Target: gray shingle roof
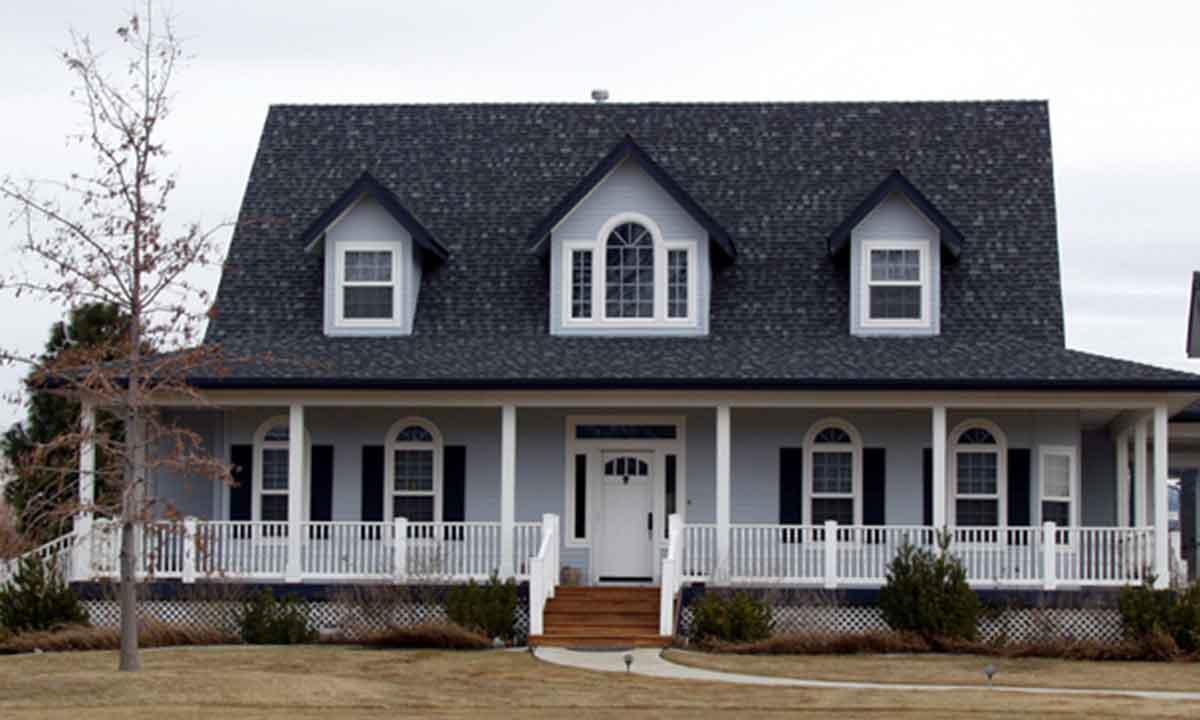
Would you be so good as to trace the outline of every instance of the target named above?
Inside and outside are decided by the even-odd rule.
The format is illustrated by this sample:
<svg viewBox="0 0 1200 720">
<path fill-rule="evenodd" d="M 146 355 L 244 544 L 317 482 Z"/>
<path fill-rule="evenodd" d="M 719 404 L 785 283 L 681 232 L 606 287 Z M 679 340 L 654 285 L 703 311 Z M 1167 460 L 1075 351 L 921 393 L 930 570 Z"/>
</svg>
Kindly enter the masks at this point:
<svg viewBox="0 0 1200 720">
<path fill-rule="evenodd" d="M 938 384 L 947 386 L 1076 384 L 1125 385 L 1196 383 L 1197 377 L 1064 349 L 1048 108 L 1043 102 L 870 103 L 274 106 L 267 117 L 206 338 L 239 353 L 269 352 L 294 361 L 240 366 L 228 382 L 365 385 L 454 384 L 631 385 L 805 385 Z M 739 256 L 714 276 L 709 336 L 698 338 L 568 338 L 549 335 L 549 272 L 545 261 L 525 251 L 533 228 L 627 133 L 731 235 Z M 322 260 L 302 250 L 301 233 L 366 170 L 376 178 L 450 251 L 447 260 L 424 274 L 412 337 L 397 338 L 327 338 L 322 331 Z M 830 258 L 826 240 L 865 195 L 893 170 L 900 170 L 963 234 L 961 257 L 942 268 L 942 333 L 936 338 L 857 338 L 849 336 L 849 271 L 843 258 Z"/>
</svg>

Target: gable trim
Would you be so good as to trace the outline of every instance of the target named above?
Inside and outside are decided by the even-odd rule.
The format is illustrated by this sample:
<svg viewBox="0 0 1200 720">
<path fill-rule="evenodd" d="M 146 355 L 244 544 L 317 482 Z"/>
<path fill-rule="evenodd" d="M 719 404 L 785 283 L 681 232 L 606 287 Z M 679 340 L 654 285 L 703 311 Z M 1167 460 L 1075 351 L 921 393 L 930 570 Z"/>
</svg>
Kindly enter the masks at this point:
<svg viewBox="0 0 1200 720">
<path fill-rule="evenodd" d="M 432 235 L 400 202 L 397 196 L 371 175 L 368 171 L 364 171 L 337 199 L 308 226 L 300 238 L 306 252 L 312 252 L 322 243 L 325 232 L 347 211 L 353 207 L 364 197 L 369 197 L 378 203 L 403 227 L 410 233 L 415 244 L 425 252 L 426 256 L 438 261 L 444 261 L 450 253 Z"/>
<path fill-rule="evenodd" d="M 711 244 L 720 251 L 719 256 L 731 263 L 737 255 L 732 236 L 710 215 L 660 166 L 628 134 L 575 185 L 529 233 L 529 252 L 543 256 L 548 255 L 550 235 L 556 226 L 565 218 L 624 160 L 631 159 L 648 175 L 708 233 Z"/>
<path fill-rule="evenodd" d="M 935 206 L 898 170 L 894 170 L 862 200 L 828 237 L 828 251 L 831 256 L 840 254 L 849 247 L 852 231 L 881 203 L 891 194 L 899 193 L 932 224 L 938 229 L 942 247 L 953 257 L 958 257 L 961 252 L 963 236 Z"/>
</svg>

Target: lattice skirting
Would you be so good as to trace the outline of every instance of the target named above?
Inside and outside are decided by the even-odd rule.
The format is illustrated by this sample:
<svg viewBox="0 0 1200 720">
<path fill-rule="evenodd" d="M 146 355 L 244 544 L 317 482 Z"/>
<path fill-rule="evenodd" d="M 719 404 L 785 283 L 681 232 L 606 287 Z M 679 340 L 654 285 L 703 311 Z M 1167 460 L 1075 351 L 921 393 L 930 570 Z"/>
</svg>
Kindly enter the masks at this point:
<svg viewBox="0 0 1200 720">
<path fill-rule="evenodd" d="M 405 627 L 448 620 L 444 605 L 432 603 L 351 603 L 332 601 L 308 601 L 301 604 L 308 616 L 310 627 L 324 634 L 339 634 L 349 639 L 360 638 L 373 631 L 396 626 Z M 237 632 L 236 616 L 243 604 L 238 602 L 191 599 L 144 600 L 139 603 L 139 618 L 168 623 L 209 627 L 231 632 Z M 119 605 L 115 600 L 83 600 L 92 624 L 103 627 L 116 627 L 119 623 Z M 516 634 L 519 641 L 527 637 L 529 624 L 528 605 L 519 602 L 516 613 Z"/>
<path fill-rule="evenodd" d="M 1122 639 L 1121 615 L 1115 608 L 1076 608 L 1013 608 L 985 614 L 979 621 L 979 637 L 986 641 L 1005 639 L 1018 642 L 1045 639 L 1091 640 L 1114 642 Z M 776 632 L 817 632 L 847 634 L 889 630 L 878 606 L 846 605 L 798 606 L 794 605 L 776 605 L 772 608 Z M 680 627 L 682 634 L 687 634 L 692 618 L 692 609 L 689 605 L 681 611 Z"/>
</svg>

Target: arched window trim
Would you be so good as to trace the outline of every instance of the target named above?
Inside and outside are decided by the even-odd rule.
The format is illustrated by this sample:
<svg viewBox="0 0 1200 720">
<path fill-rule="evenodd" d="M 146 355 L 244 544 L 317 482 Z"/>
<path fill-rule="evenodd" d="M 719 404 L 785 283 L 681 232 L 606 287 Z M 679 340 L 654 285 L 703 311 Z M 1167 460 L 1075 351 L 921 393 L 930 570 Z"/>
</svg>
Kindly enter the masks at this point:
<svg viewBox="0 0 1200 720">
<path fill-rule="evenodd" d="M 851 497 L 853 501 L 854 525 L 861 525 L 863 508 L 862 491 L 862 456 L 863 444 L 861 435 L 853 424 L 841 418 L 831 417 L 821 419 L 812 424 L 804 440 L 804 457 L 803 468 L 805 488 L 801 522 L 806 525 L 813 524 L 812 506 L 814 498 L 844 498 Z M 822 493 L 818 496 L 814 491 L 813 471 L 814 467 L 814 453 L 822 451 L 836 452 L 841 451 L 851 452 L 852 458 L 852 490 L 851 494 L 837 493 Z M 850 439 L 850 443 L 816 443 L 817 436 L 829 428 L 836 428 L 846 433 Z"/>
<path fill-rule="evenodd" d="M 973 499 L 997 499 L 997 526 L 1007 526 L 1007 465 L 1008 445 L 1007 436 L 998 424 L 985 418 L 971 418 L 958 423 L 949 434 L 949 457 L 947 463 L 949 489 L 946 495 L 948 505 L 946 515 L 950 527 L 958 526 L 957 501 L 960 496 L 958 492 L 958 455 L 966 453 L 991 453 L 996 455 L 997 479 L 997 486 L 995 495 L 970 494 L 962 496 Z M 985 429 L 995 438 L 995 444 L 969 443 L 960 443 L 960 438 L 963 433 L 974 428 Z"/>
<path fill-rule="evenodd" d="M 440 521 L 443 516 L 442 510 L 443 496 L 443 454 L 444 446 L 442 434 L 435 423 L 423 417 L 410 416 L 401 418 L 390 426 L 385 437 L 385 480 L 383 490 L 384 520 L 391 522 L 394 518 L 394 497 L 399 496 L 430 496 L 434 497 L 433 517 L 434 521 Z M 433 454 L 433 491 L 395 491 L 395 453 L 402 450 L 431 450 Z M 399 432 L 408 427 L 416 425 L 424 429 L 433 437 L 431 442 L 401 442 L 395 439 Z"/>
<path fill-rule="evenodd" d="M 251 517 L 253 521 L 261 521 L 262 516 L 263 476 L 263 452 L 268 449 L 288 451 L 290 440 L 290 419 L 288 415 L 277 415 L 269 418 L 260 424 L 255 433 L 253 442 L 254 450 L 252 462 L 252 502 Z M 310 497 L 310 475 L 311 435 L 306 427 L 304 434 L 303 461 L 304 470 L 300 485 L 303 499 Z M 266 440 L 266 435 L 271 429 L 281 425 L 289 430 L 289 441 Z M 289 475 L 287 491 L 265 491 L 269 494 L 288 496 L 298 486 Z M 302 520 L 308 520 L 309 510 L 308 503 L 304 503 Z"/>
<path fill-rule="evenodd" d="M 639 212 L 627 211 L 613 215 L 601 227 L 595 238 L 590 241 L 571 240 L 563 242 L 561 272 L 561 322 L 567 327 L 645 328 L 658 326 L 671 327 L 694 327 L 698 325 L 699 312 L 698 281 L 698 240 L 666 239 L 660 226 L 651 217 Z M 628 223 L 640 224 L 649 231 L 654 245 L 654 311 L 650 318 L 622 317 L 607 316 L 606 294 L 607 246 L 609 235 L 619 226 Z M 687 317 L 669 317 L 668 286 L 670 256 L 674 252 L 685 252 L 687 283 Z M 573 317 L 572 289 L 574 278 L 575 258 L 578 253 L 590 253 L 591 267 L 590 317 Z"/>
</svg>

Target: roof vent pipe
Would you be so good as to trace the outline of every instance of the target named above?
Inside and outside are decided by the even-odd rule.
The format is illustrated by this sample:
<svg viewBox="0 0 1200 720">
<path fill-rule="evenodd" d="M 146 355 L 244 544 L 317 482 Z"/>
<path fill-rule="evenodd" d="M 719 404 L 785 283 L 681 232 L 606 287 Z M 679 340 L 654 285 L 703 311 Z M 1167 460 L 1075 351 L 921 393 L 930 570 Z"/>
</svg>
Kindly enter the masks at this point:
<svg viewBox="0 0 1200 720">
<path fill-rule="evenodd" d="M 591 93 L 591 98 L 595 103 L 600 104 L 606 102 L 609 98 L 609 91 L 605 89 L 594 89 Z"/>
</svg>

